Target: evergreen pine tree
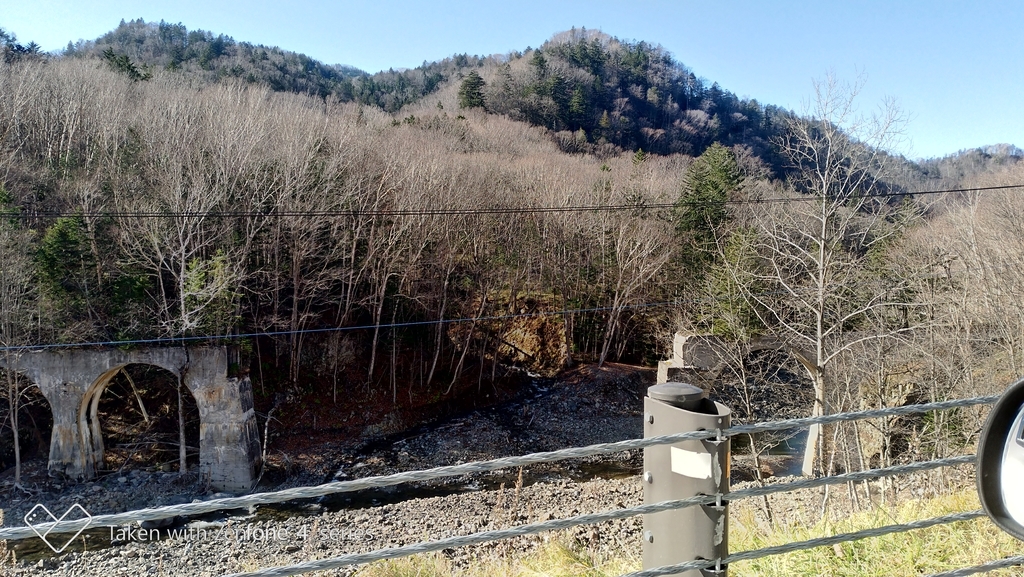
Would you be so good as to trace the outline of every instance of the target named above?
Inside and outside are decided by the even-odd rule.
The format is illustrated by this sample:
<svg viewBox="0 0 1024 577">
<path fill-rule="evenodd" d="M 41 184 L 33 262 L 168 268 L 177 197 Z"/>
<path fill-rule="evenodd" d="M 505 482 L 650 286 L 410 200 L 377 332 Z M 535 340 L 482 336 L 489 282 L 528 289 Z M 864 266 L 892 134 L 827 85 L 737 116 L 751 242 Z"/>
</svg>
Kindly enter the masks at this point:
<svg viewBox="0 0 1024 577">
<path fill-rule="evenodd" d="M 484 81 L 476 71 L 470 71 L 464 79 L 460 87 L 458 95 L 460 108 L 485 108 L 485 103 L 484 96 L 482 90 L 485 85 Z"/>
<path fill-rule="evenodd" d="M 715 254 L 718 231 L 727 218 L 726 202 L 730 194 L 740 186 L 742 179 L 736 160 L 731 150 L 716 142 L 691 164 L 685 175 L 683 189 L 675 207 L 675 224 L 677 233 L 685 240 L 683 262 L 694 273 Z"/>
</svg>

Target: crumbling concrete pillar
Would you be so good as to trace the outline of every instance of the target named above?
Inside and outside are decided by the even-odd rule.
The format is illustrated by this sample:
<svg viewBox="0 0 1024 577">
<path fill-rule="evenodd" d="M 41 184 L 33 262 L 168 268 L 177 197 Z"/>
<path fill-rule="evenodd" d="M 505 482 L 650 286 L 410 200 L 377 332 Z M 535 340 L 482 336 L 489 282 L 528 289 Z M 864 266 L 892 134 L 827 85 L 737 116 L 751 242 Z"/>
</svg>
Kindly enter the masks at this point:
<svg viewBox="0 0 1024 577">
<path fill-rule="evenodd" d="M 196 399 L 200 414 L 200 465 L 202 473 L 208 476 L 212 486 L 224 491 L 235 492 L 245 492 L 251 489 L 260 464 L 260 444 L 252 398 L 251 382 L 247 377 L 240 379 L 227 377 L 227 352 L 225 348 L 190 349 L 189 365 L 184 375 L 184 382 Z"/>
<path fill-rule="evenodd" d="M 53 419 L 48 465 L 48 469 L 51 475 L 56 474 L 76 479 L 92 476 L 94 470 L 86 466 L 85 454 L 82 449 L 84 445 L 79 424 L 79 412 L 81 401 L 81 383 L 73 383 L 45 382 L 53 379 L 44 376 L 34 379 L 51 407 Z"/>
</svg>

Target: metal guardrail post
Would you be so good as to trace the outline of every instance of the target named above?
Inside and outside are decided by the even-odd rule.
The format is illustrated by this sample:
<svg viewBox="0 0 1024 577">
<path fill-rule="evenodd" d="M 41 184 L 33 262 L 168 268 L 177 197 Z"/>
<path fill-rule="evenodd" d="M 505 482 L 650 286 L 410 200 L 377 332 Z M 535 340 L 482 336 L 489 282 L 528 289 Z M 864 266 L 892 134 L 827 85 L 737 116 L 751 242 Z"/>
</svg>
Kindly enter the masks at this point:
<svg viewBox="0 0 1024 577">
<path fill-rule="evenodd" d="M 728 438 L 690 441 L 644 448 L 644 504 L 709 495 L 718 497 L 715 504 L 643 515 L 642 557 L 644 569 L 677 564 L 690 561 L 724 559 L 728 554 L 728 508 L 725 499 L 729 491 L 729 470 L 730 446 Z M 693 385 L 680 383 L 664 383 L 650 387 L 644 401 L 644 438 L 702 430 L 716 431 L 730 427 L 731 409 L 703 397 L 703 390 Z M 722 565 L 706 570 L 694 570 L 676 574 L 687 577 L 710 576 L 726 576 L 728 567 Z"/>
</svg>

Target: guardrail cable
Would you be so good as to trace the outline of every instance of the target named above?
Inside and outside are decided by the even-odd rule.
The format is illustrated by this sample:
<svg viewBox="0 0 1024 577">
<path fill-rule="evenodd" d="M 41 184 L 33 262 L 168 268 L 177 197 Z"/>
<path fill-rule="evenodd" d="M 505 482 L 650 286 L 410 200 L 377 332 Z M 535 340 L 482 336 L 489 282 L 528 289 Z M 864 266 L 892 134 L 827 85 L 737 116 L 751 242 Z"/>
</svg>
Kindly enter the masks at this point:
<svg viewBox="0 0 1024 577">
<path fill-rule="evenodd" d="M 893 416 L 902 416 L 938 410 L 944 410 L 963 407 L 993 404 L 1001 397 L 997 395 L 912 405 L 835 414 L 817 417 L 801 418 L 736 426 L 723 430 L 723 434 L 731 436 L 781 430 L 803 428 L 818 424 L 827 424 Z"/>
<path fill-rule="evenodd" d="M 1024 556 L 1015 556 L 971 567 L 964 568 L 938 573 L 932 574 L 926 577 L 964 577 L 977 574 L 1015 566 L 1024 565 Z"/>
<path fill-rule="evenodd" d="M 727 496 L 728 501 L 735 501 L 743 499 L 793 491 L 820 487 L 828 485 L 835 485 L 914 473 L 945 467 L 968 464 L 973 464 L 976 458 L 973 454 L 956 457 L 913 463 L 877 469 L 873 469 L 784 483 L 771 484 L 730 492 Z"/>
<path fill-rule="evenodd" d="M 89 526 L 115 526 L 149 520 L 157 520 L 175 516 L 188 516 L 233 509 L 244 509 L 255 505 L 279 503 L 293 500 L 315 498 L 339 493 L 391 486 L 409 482 L 431 481 L 451 477 L 489 472 L 569 459 L 611 454 L 631 450 L 692 440 L 714 438 L 718 433 L 711 431 L 696 431 L 609 443 L 481 461 L 344 481 L 337 481 L 317 486 L 299 487 L 277 491 L 174 505 L 155 507 L 115 514 L 93 516 Z M 910 414 L 995 403 L 999 396 L 988 396 L 814 417 L 738 426 L 722 430 L 721 435 L 726 436 L 805 427 L 813 425 Z M 29 527 L 0 528 L 0 539 L 23 539 L 37 535 Z M 57 533 L 79 531 L 83 522 L 66 521 L 58 524 L 47 524 L 36 528 Z"/>
<path fill-rule="evenodd" d="M 748 561 L 808 549 L 920 529 L 957 522 L 967 521 L 986 516 L 983 510 L 946 515 L 933 518 L 860 531 L 790 543 L 778 546 L 742 552 L 730 555 L 721 561 L 722 565 L 743 561 Z M 619 577 L 657 577 L 665 575 L 672 575 L 686 571 L 712 568 L 719 562 L 716 560 L 699 560 L 674 565 L 655 568 L 625 574 Z M 250 575 L 262 575 L 257 572 Z"/>
<path fill-rule="evenodd" d="M 633 516 L 714 503 L 717 496 L 709 495 L 669 501 L 524 525 L 502 530 L 495 530 L 365 553 L 345 555 L 333 558 L 268 569 L 239 575 L 268 577 L 272 576 L 295 575 L 311 571 L 324 570 L 458 547 L 514 538 L 522 536 L 627 518 Z M 963 456 L 845 474 L 751 488 L 731 493 L 727 496 L 730 501 L 776 493 L 790 492 L 795 490 L 912 473 L 948 466 L 972 463 L 974 456 Z"/>
</svg>

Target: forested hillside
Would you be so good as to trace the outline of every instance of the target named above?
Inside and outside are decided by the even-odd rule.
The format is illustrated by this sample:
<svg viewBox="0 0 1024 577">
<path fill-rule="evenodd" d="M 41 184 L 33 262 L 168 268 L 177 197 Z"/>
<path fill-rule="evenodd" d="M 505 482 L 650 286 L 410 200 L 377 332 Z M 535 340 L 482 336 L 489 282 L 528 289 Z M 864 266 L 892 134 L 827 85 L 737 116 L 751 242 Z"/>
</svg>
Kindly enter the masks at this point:
<svg viewBox="0 0 1024 577">
<path fill-rule="evenodd" d="M 770 141 L 785 111 L 744 99 L 698 77 L 659 47 L 642 42 L 624 42 L 599 32 L 574 29 L 557 35 L 539 48 L 490 57 L 459 55 L 410 70 L 381 72 L 371 75 L 345 66 L 328 66 L 303 55 L 250 44 L 201 30 L 188 31 L 182 24 L 146 23 L 142 19 L 125 23 L 95 41 L 69 45 L 64 56 L 101 56 L 106 52 L 126 57 L 140 67 L 177 71 L 208 81 L 230 78 L 269 86 L 272 90 L 296 92 L 377 106 L 390 114 L 437 91 L 442 85 L 474 76 L 482 81 L 472 88 L 479 93 L 473 105 L 556 131 L 563 151 L 613 154 L 620 149 L 697 155 L 715 141 L 728 145 L 744 143 L 765 159 L 771 154 Z"/>
<path fill-rule="evenodd" d="M 771 334 L 817 353 L 806 363 L 821 409 L 892 403 L 974 386 L 976 359 L 990 359 L 993 374 L 1022 367 L 1024 314 L 1024 298 L 1016 299 L 1020 200 L 1005 191 L 913 196 L 915 190 L 1024 183 L 1020 151 L 1012 146 L 971 152 L 917 164 L 889 153 L 900 133 L 899 114 L 889 110 L 862 132 L 822 101 L 805 116 L 746 101 L 696 76 L 658 47 L 577 29 L 557 35 L 541 47 L 498 57 L 457 56 L 408 71 L 368 74 L 181 26 L 133 21 L 94 41 L 69 46 L 63 55 L 45 55 L 5 34 L 0 86 L 0 345 L 11 354 L 26 345 L 268 334 L 231 340 L 243 348 L 265 404 L 279 392 L 325 403 L 358 394 L 392 405 L 486 387 L 518 369 L 552 374 L 576 362 L 655 362 L 674 330 L 713 332 L 741 345 L 751 336 Z M 829 78 L 819 91 L 842 102 L 856 92 Z M 925 375 L 929 388 L 903 387 L 907 374 Z"/>
<path fill-rule="evenodd" d="M 121 23 L 116 29 L 93 41 L 69 43 L 63 54 L 67 57 L 97 57 L 108 53 L 129 58 L 134 64 L 147 70 L 158 69 L 174 71 L 209 82 L 225 78 L 238 78 L 249 83 L 269 85 L 273 90 L 314 94 L 323 97 L 337 91 L 346 79 L 364 75 L 361 70 L 339 65 L 329 66 L 303 55 L 273 47 L 269 48 L 244 42 L 237 42 L 231 37 L 200 30 L 189 31 L 183 24 L 147 23 L 140 19 Z"/>
<path fill-rule="evenodd" d="M 644 205 L 670 206 L 677 200 L 688 159 L 635 153 L 602 159 L 561 154 L 546 132 L 509 119 L 457 108 L 453 93 L 443 97 L 453 114 L 430 105 L 408 111 L 415 121 L 401 121 L 377 109 L 226 82 L 198 88 L 173 72 L 157 71 L 151 79 L 135 81 L 95 59 L 26 60 L 5 68 L 3 194 L 12 251 L 26 259 L 20 286 L 31 305 L 18 307 L 18 341 L 28 344 L 344 326 L 483 316 L 523 310 L 615 307 L 610 331 L 605 312 L 566 316 L 561 346 L 583 358 L 620 353 L 642 341 L 622 339 L 629 315 L 620 318 L 627 304 L 669 297 L 685 279 L 658 278 L 674 251 L 672 218 L 667 210 L 643 210 Z M 409 339 L 425 349 L 417 362 L 447 375 L 456 368 L 440 352 L 492 349 L 500 344 L 470 331 L 464 339 L 450 337 L 464 327 L 435 327 L 336 333 L 337 364 L 356 360 L 373 375 L 382 370 L 385 347 Z M 295 381 L 302 361 L 327 363 L 319 348 L 300 354 L 305 338 L 295 334 L 279 342 Z M 517 213 L 517 209 L 561 205 L 624 205 L 637 210 Z M 754 157 L 743 158 L 753 171 L 760 166 Z"/>
</svg>

